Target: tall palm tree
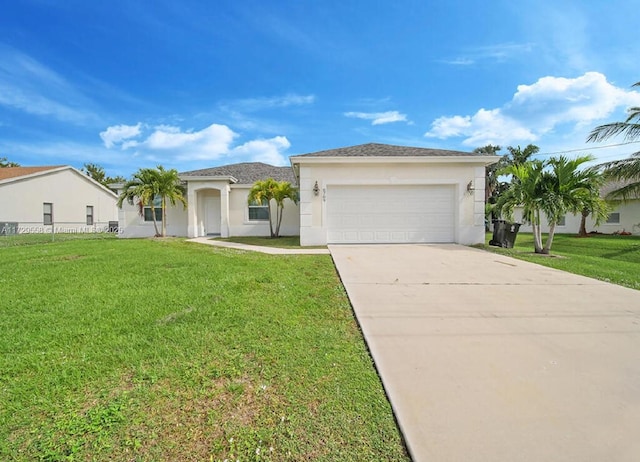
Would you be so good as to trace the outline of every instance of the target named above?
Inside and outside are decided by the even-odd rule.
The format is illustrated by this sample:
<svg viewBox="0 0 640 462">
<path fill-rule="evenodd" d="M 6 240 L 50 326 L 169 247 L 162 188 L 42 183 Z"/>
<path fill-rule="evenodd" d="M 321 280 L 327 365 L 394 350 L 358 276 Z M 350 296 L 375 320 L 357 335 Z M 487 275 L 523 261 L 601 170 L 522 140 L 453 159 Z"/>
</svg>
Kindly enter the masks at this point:
<svg viewBox="0 0 640 462">
<path fill-rule="evenodd" d="M 281 222 L 282 222 L 284 206 L 284 202 L 287 198 L 297 204 L 298 200 L 298 196 L 297 189 L 292 186 L 289 182 L 283 181 L 278 183 L 277 187 L 274 191 L 273 198 L 277 205 L 276 216 L 275 237 L 279 237 Z"/>
<path fill-rule="evenodd" d="M 505 156 L 501 156 L 499 161 L 495 163 L 486 166 L 485 171 L 485 201 L 489 201 L 499 189 L 498 173 L 505 165 Z M 490 144 L 473 150 L 474 153 L 485 155 L 493 155 L 497 156 L 499 151 L 503 148 L 499 146 Z"/>
<path fill-rule="evenodd" d="M 158 166 L 155 172 L 156 178 L 156 195 L 160 197 L 162 212 L 162 237 L 166 236 L 167 215 L 166 211 L 167 207 L 167 201 L 174 207 L 178 201 L 182 204 L 185 209 L 187 206 L 187 201 L 184 196 L 186 192 L 179 177 L 176 169 L 165 170 L 163 166 Z"/>
<path fill-rule="evenodd" d="M 607 198 L 612 199 L 618 199 L 626 201 L 640 197 L 640 151 L 632 154 L 629 158 L 605 163 L 600 165 L 604 172 L 606 178 L 612 181 L 620 181 L 623 185 L 608 194 Z M 627 109 L 628 117 L 622 122 L 617 122 L 601 125 L 594 128 L 588 137 L 586 142 L 599 142 L 622 134 L 624 141 L 635 141 L 640 139 L 640 107 L 635 106 Z M 636 82 L 632 87 L 640 87 L 640 82 Z"/>
<path fill-rule="evenodd" d="M 133 175 L 131 180 L 125 183 L 123 187 L 123 191 L 120 195 L 117 204 L 120 208 L 125 200 L 132 204 L 137 201 L 140 216 L 144 216 L 144 207 L 150 207 L 152 219 L 156 236 L 166 237 L 166 208 L 167 200 L 173 205 L 180 201 L 185 208 L 187 203 L 184 194 L 184 189 L 178 176 L 178 173 L 176 169 L 166 170 L 160 165 L 156 169 L 148 168 L 141 168 Z M 161 232 L 158 228 L 156 213 L 156 206 L 155 201 L 160 199 L 161 209 Z"/>
<path fill-rule="evenodd" d="M 268 208 L 270 235 L 273 239 L 279 237 L 280 226 L 282 219 L 285 199 L 289 199 L 297 203 L 297 192 L 289 182 L 283 181 L 279 182 L 269 177 L 268 179 L 256 181 L 253 185 L 249 192 L 248 199 L 248 204 L 266 204 Z M 276 212 L 274 217 L 272 209 L 272 203 L 276 204 Z"/>
<path fill-rule="evenodd" d="M 544 171 L 545 165 L 543 161 L 539 160 L 534 160 L 521 164 L 512 164 L 505 167 L 500 173 L 507 175 L 511 175 L 519 180 L 512 183 L 509 188 L 499 197 L 496 207 L 498 213 L 512 220 L 514 207 L 523 206 L 523 220 L 531 223 L 534 239 L 534 247 L 535 253 L 543 253 L 543 246 L 540 227 L 542 211 L 541 200 L 545 187 L 544 183 L 545 179 Z"/>
<path fill-rule="evenodd" d="M 142 168 L 133 174 L 131 179 L 124 184 L 123 190 L 118 199 L 117 205 L 120 209 L 126 199 L 130 204 L 136 203 L 140 216 L 144 216 L 144 208 L 148 206 L 151 208 L 151 214 L 155 232 L 155 236 L 160 236 L 156 217 L 154 200 L 157 194 L 156 179 L 157 176 L 152 168 Z"/>
<path fill-rule="evenodd" d="M 593 160 L 593 156 L 580 156 L 572 160 L 563 156 L 545 161 L 535 159 L 519 164 L 512 164 L 505 168 L 502 173 L 513 175 L 514 179 L 509 189 L 500 197 L 497 207 L 505 216 L 512 218 L 514 207 L 523 206 L 523 220 L 531 223 L 534 236 L 534 253 L 546 254 L 550 253 L 557 224 L 566 213 L 581 213 L 586 207 L 593 213 L 597 223 L 606 218 L 609 210 L 606 203 L 599 195 L 599 186 L 603 183 L 600 174 L 594 169 L 580 169 L 580 165 Z M 541 222 L 543 214 L 548 219 L 549 231 L 546 242 L 542 243 Z"/>
<path fill-rule="evenodd" d="M 522 164 L 526 162 L 531 159 L 531 157 L 539 152 L 539 147 L 532 144 L 528 144 L 523 150 L 519 145 L 516 147 L 510 146 L 506 147 L 509 152 L 509 156 L 506 161 L 509 164 L 516 164 L 514 165 Z"/>
</svg>

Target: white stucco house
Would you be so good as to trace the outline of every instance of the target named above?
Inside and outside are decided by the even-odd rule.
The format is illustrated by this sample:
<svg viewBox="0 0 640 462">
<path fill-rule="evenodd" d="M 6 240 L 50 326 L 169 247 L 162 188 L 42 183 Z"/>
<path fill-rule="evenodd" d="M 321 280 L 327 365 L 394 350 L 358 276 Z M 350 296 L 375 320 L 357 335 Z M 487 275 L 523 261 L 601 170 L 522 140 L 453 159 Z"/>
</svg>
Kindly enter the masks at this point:
<svg viewBox="0 0 640 462">
<path fill-rule="evenodd" d="M 498 156 L 486 156 L 465 152 L 370 143 L 289 157 L 291 167 L 276 167 L 260 163 L 243 163 L 181 173 L 180 178 L 186 183 L 188 206 L 185 211 L 180 205 L 167 211 L 168 234 L 187 237 L 216 236 L 269 235 L 264 206 L 247 204 L 248 190 L 255 181 L 270 178 L 289 181 L 299 188 L 299 204 L 287 201 L 280 235 L 299 235 L 302 246 L 348 243 L 454 243 L 471 244 L 484 242 L 484 194 L 485 166 L 498 160 Z M 141 217 L 134 205 L 125 203 L 119 214 L 121 237 L 153 236 L 154 231 L 149 210 Z"/>
<path fill-rule="evenodd" d="M 37 167 L 14 167 L 0 168 L 0 234 L 31 233 L 49 233 L 53 230 L 60 233 L 99 232 L 108 230 L 110 223 L 114 226 L 118 219 L 117 198 L 115 193 L 71 166 L 41 166 Z"/>
<path fill-rule="evenodd" d="M 266 207 L 262 205 L 249 205 L 247 201 L 249 190 L 256 181 L 271 178 L 296 184 L 296 180 L 290 167 L 277 167 L 258 162 L 247 162 L 179 173 L 179 178 L 186 183 L 188 205 L 186 209 L 181 205 L 168 208 L 166 217 L 167 235 L 192 237 L 215 236 L 225 237 L 234 236 L 269 236 L 269 223 L 267 217 Z M 150 207 L 145 208 L 142 217 L 136 205 L 125 202 L 119 212 L 120 237 L 152 237 L 155 233 Z M 280 235 L 289 236 L 299 234 L 299 208 L 293 201 L 286 201 Z M 123 184 L 111 184 L 120 194 Z M 156 210 L 158 223 L 161 218 L 161 210 Z"/>
<path fill-rule="evenodd" d="M 611 234 L 625 232 L 631 233 L 635 235 L 640 235 L 640 197 L 624 203 L 617 201 L 610 202 L 612 209 L 607 219 L 596 225 L 592 217 L 588 216 L 585 223 L 587 232 L 595 232 L 605 234 Z M 556 227 L 555 233 L 577 234 L 579 231 L 582 215 L 568 213 L 564 218 Z M 532 226 L 528 223 L 524 223 L 522 219 L 522 209 L 517 207 L 514 211 L 514 221 L 522 224 L 519 229 L 519 232 L 532 232 Z M 605 197 L 613 190 L 619 188 L 622 184 L 616 183 L 611 184 L 606 184 L 601 190 L 601 196 Z M 547 233 L 549 229 L 548 221 L 544 218 L 541 228 L 543 233 Z"/>
</svg>

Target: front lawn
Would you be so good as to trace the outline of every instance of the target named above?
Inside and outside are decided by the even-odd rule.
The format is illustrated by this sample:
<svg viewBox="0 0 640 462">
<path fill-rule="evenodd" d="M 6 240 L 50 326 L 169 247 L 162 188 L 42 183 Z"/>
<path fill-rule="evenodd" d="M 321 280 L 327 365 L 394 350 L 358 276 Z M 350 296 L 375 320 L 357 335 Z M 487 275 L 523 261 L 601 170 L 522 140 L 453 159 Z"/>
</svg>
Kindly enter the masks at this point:
<svg viewBox="0 0 640 462">
<path fill-rule="evenodd" d="M 529 233 L 518 234 L 513 249 L 505 249 L 489 246 L 488 242 L 492 235 L 488 233 L 484 248 L 495 252 L 504 253 L 516 258 L 617 284 L 636 289 L 640 289 L 640 236 L 595 235 L 585 238 L 580 238 L 575 235 L 555 234 L 550 256 L 534 255 L 533 235 Z M 542 239 L 547 239 L 545 234 Z"/>
<path fill-rule="evenodd" d="M 274 256 L 185 243 L 182 239 L 102 240 L 70 241 L 0 248 L 1 287 L 0 312 L 0 460 L 31 461 L 128 460 L 143 461 L 302 460 L 349 461 L 372 460 L 408 460 L 390 407 L 329 255 Z"/>
</svg>

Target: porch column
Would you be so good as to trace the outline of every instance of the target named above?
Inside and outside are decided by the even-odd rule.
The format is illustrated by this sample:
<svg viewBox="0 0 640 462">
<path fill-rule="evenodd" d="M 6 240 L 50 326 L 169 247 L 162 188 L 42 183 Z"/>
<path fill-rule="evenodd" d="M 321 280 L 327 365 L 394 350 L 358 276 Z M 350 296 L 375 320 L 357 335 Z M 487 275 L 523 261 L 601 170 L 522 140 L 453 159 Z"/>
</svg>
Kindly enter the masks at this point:
<svg viewBox="0 0 640 462">
<path fill-rule="evenodd" d="M 188 184 L 187 203 L 187 214 L 188 220 L 187 235 L 191 238 L 198 237 L 197 228 L 197 192 L 192 189 L 191 184 Z"/>
<path fill-rule="evenodd" d="M 221 237 L 229 237 L 229 199 L 230 189 L 229 185 L 225 185 L 220 188 L 220 203 L 221 227 L 220 229 Z"/>
</svg>

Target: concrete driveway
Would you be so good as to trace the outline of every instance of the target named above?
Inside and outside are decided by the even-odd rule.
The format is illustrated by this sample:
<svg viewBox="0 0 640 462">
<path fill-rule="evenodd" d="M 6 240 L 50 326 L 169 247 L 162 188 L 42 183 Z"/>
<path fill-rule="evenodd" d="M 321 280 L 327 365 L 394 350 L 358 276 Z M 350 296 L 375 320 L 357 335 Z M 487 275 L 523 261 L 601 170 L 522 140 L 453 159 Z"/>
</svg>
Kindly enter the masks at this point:
<svg viewBox="0 0 640 462">
<path fill-rule="evenodd" d="M 414 461 L 599 461 L 640 461 L 640 292 L 470 248 L 454 245 L 334 245 L 329 248 L 356 314 Z"/>
</svg>

